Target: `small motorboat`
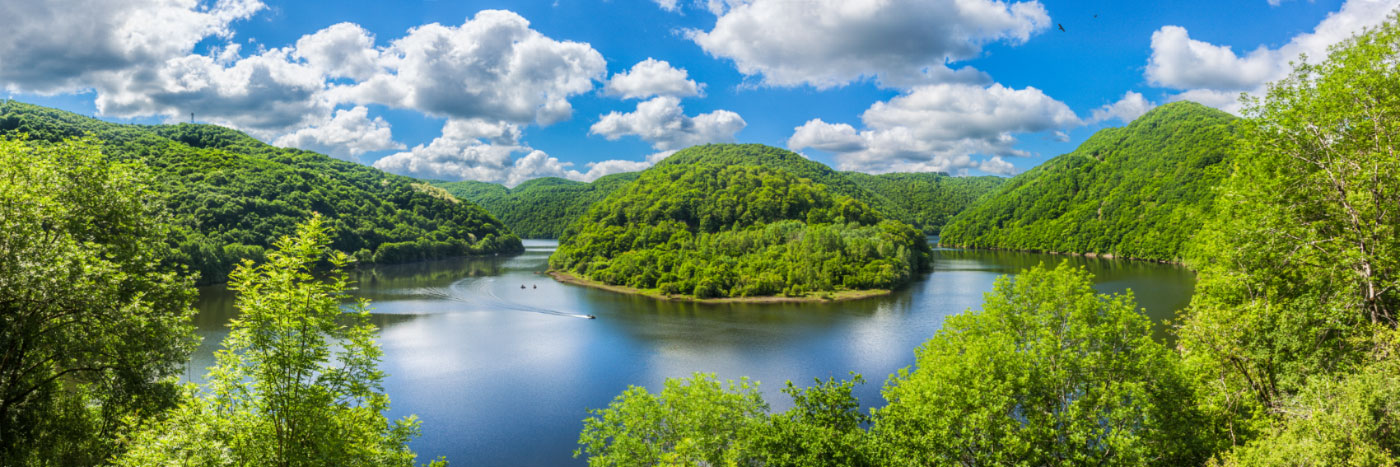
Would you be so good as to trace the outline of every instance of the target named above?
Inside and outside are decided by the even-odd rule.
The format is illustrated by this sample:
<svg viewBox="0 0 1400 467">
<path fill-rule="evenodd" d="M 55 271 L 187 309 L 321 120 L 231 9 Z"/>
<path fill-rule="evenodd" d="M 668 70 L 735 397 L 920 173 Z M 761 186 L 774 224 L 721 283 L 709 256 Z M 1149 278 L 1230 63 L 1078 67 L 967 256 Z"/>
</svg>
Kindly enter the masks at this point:
<svg viewBox="0 0 1400 467">
<path fill-rule="evenodd" d="M 587 319 L 596 319 L 596 316 L 594 315 L 588 314 L 590 315 L 585 315 Z"/>
</svg>

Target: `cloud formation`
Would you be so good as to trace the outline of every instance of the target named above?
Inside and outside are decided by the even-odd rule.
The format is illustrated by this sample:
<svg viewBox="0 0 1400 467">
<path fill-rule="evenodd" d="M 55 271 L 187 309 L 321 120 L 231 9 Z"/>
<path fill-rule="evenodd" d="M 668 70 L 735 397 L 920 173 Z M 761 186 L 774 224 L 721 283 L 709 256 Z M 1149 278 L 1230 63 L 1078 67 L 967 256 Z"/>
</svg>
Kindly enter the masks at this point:
<svg viewBox="0 0 1400 467">
<path fill-rule="evenodd" d="M 136 0 L 119 2 L 100 0 L 48 0 L 40 2 L 0 2 L 0 31 L 5 31 L 5 40 L 0 42 L 0 83 L 8 90 L 51 94 L 91 89 L 94 79 L 108 73 L 146 67 L 188 54 L 198 42 L 209 37 L 232 37 L 232 22 L 248 18 L 266 7 L 258 0 L 220 0 L 202 9 L 197 0 Z"/>
<path fill-rule="evenodd" d="M 475 118 L 547 125 L 570 118 L 572 111 L 569 97 L 593 90 L 594 82 L 605 77 L 606 67 L 601 54 L 585 43 L 553 40 L 530 28 L 529 22 L 514 12 L 498 10 L 483 10 L 460 26 L 453 27 L 432 23 L 414 28 L 380 52 L 378 64 L 383 71 L 358 83 L 335 90 L 333 94 L 341 101 L 366 104 L 373 103 L 419 111 L 432 115 L 463 119 Z"/>
<path fill-rule="evenodd" d="M 1127 91 L 1118 101 L 1101 107 L 1092 111 L 1092 115 L 1088 123 L 1097 123 L 1116 119 L 1126 124 L 1131 122 L 1140 116 L 1155 108 L 1155 104 L 1146 100 L 1142 94 L 1132 91 Z"/>
<path fill-rule="evenodd" d="M 643 98 L 654 96 L 689 97 L 702 96 L 704 85 L 689 79 L 687 70 L 672 67 L 668 62 L 649 58 L 634 65 L 630 70 L 615 74 L 608 80 L 604 88 L 604 94 L 620 97 L 624 99 Z"/>
<path fill-rule="evenodd" d="M 383 71 L 380 64 L 381 56 L 380 52 L 375 46 L 375 37 L 359 25 L 352 23 L 338 23 L 311 34 L 303 36 L 296 41 L 291 54 L 292 58 L 304 60 L 306 64 L 328 78 L 348 78 L 356 80 L 366 80 Z"/>
<path fill-rule="evenodd" d="M 642 170 L 675 152 L 664 151 L 648 156 L 644 161 L 609 160 L 587 163 L 587 171 L 574 170 L 572 162 L 562 161 L 542 151 L 531 148 L 522 141 L 523 133 L 519 125 L 505 122 L 476 119 L 449 119 L 442 130 L 442 134 L 426 145 L 420 144 L 409 150 L 390 155 L 376 161 L 373 166 L 382 170 L 424 179 L 471 180 L 498 183 L 511 187 L 529 179 L 541 177 L 558 177 L 581 181 L 591 181 L 609 174 Z"/>
<path fill-rule="evenodd" d="M 710 31 L 690 30 L 687 36 L 712 56 L 728 59 L 745 75 L 760 77 L 763 84 L 777 86 L 809 85 L 821 90 L 873 77 L 883 86 L 904 88 L 923 83 L 988 83 L 987 75 L 969 67 L 953 69 L 946 64 L 978 57 L 984 45 L 997 41 L 1019 44 L 1051 26 L 1047 11 L 1037 0 L 1010 3 L 994 0 L 893 0 L 881 2 L 861 2 L 842 0 L 819 0 L 799 2 L 784 0 L 756 0 L 739 2 L 710 1 L 708 8 L 719 17 Z"/>
<path fill-rule="evenodd" d="M 871 172 L 912 171 L 934 171 L 958 173 L 975 168 L 991 173 L 1007 173 L 1013 169 L 1001 156 L 1029 156 L 1026 152 L 1013 148 L 1017 141 L 1014 134 L 1053 131 L 1081 125 L 1082 121 L 1063 103 L 1048 96 L 1034 87 L 1015 89 L 999 85 L 938 84 L 918 87 L 888 101 L 875 103 L 860 116 L 865 129 L 857 131 L 852 125 L 813 119 L 795 129 L 787 144 L 790 149 L 812 148 L 833 153 L 840 169 Z M 983 161 L 973 160 L 973 155 L 993 156 Z"/>
<path fill-rule="evenodd" d="M 359 155 L 368 152 L 406 148 L 403 144 L 393 140 L 390 125 L 382 117 L 368 118 L 368 108 L 361 106 L 357 106 L 350 109 L 337 110 L 331 119 L 282 136 L 274 141 L 275 145 L 293 147 L 322 153 L 348 160 L 356 160 Z"/>
<path fill-rule="evenodd" d="M 651 143 L 653 148 L 659 150 L 672 150 L 698 144 L 720 142 L 733 142 L 735 134 L 746 126 L 746 122 L 736 113 L 726 110 L 719 110 L 694 116 L 686 116 L 676 97 L 662 96 L 638 103 L 635 111 L 627 113 L 613 112 L 602 116 L 590 129 L 590 134 L 598 134 L 609 140 L 616 140 L 629 135 L 633 135 Z"/>
<path fill-rule="evenodd" d="M 1325 58 L 1328 47 L 1350 37 L 1364 29 L 1381 24 L 1400 4 L 1400 0 L 1348 0 L 1339 10 L 1330 14 L 1310 32 L 1294 36 L 1289 42 L 1278 48 L 1259 47 L 1243 54 L 1236 53 L 1232 48 L 1192 39 L 1184 27 L 1167 25 L 1153 33 L 1151 44 L 1152 53 L 1145 70 L 1145 76 L 1152 85 L 1181 91 L 1172 100 L 1192 100 L 1235 113 L 1240 111 L 1239 95 L 1244 92 L 1262 95 L 1266 83 L 1286 77 L 1291 70 L 1290 61 L 1297 61 L 1306 54 L 1309 61 L 1316 62 Z"/>
<path fill-rule="evenodd" d="M 7 40 L 0 44 L 0 87 L 17 92 L 57 93 L 93 89 L 98 112 L 104 116 L 186 118 L 233 127 L 267 141 L 352 159 L 367 152 L 402 149 L 384 118 L 369 115 L 372 104 L 448 118 L 443 134 L 432 142 L 389 157 L 381 166 L 407 173 L 454 174 L 460 178 L 515 182 L 528 175 L 589 176 L 520 142 L 522 124 L 548 125 L 572 116 L 571 97 L 589 92 L 607 75 L 603 56 L 587 44 L 552 39 L 530 28 L 530 22 L 510 11 L 484 10 L 455 26 L 432 23 L 417 27 L 384 45 L 360 25 L 342 22 L 305 35 L 289 46 L 245 52 L 233 36 L 231 25 L 267 8 L 258 0 L 219 0 L 211 4 L 190 0 L 140 0 L 125 2 L 58 0 L 0 5 L 0 30 L 6 30 Z M 620 92 L 686 95 L 687 89 L 665 80 L 678 72 L 697 96 L 701 87 L 667 64 L 651 60 L 616 78 Z M 618 161 L 605 161 L 589 172 L 596 174 L 624 166 Z M 211 39 L 215 42 L 203 53 L 194 53 L 197 45 Z"/>
</svg>

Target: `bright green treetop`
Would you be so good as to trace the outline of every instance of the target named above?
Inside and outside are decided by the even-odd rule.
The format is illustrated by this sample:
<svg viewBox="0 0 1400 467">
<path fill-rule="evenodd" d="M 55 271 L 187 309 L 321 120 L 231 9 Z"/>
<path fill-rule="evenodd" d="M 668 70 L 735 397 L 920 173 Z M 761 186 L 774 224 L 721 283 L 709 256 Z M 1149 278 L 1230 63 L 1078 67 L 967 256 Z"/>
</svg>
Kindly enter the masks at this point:
<svg viewBox="0 0 1400 467">
<path fill-rule="evenodd" d="M 1295 411 L 1293 407 L 1326 407 L 1324 393 L 1336 392 L 1341 404 L 1362 403 L 1347 388 L 1375 384 L 1377 367 L 1394 371 L 1394 350 L 1384 343 L 1400 317 L 1400 156 L 1395 152 L 1400 140 L 1400 26 L 1393 16 L 1389 22 L 1333 47 L 1325 61 L 1297 63 L 1291 76 L 1270 85 L 1266 97 L 1247 100 L 1243 143 L 1235 159 L 1235 169 L 1217 203 L 1218 214 L 1198 237 L 1191 264 L 1200 271 L 1196 294 L 1183 316 L 1180 341 L 1188 364 L 1204 388 L 1202 406 L 1222 419 L 1222 435 L 1239 444 L 1262 432 L 1284 445 L 1298 441 L 1306 426 L 1324 426 L 1325 419 L 1309 420 L 1308 411 Z M 1394 453 L 1400 446 L 1392 434 L 1353 441 L 1370 443 Z M 1400 414 L 1392 406 L 1373 413 L 1393 427 Z"/>
<path fill-rule="evenodd" d="M 132 448 L 117 464 L 130 466 L 187 463 L 198 465 L 356 466 L 413 465 L 415 454 L 405 445 L 419 430 L 414 417 L 392 422 L 383 415 L 390 401 L 380 388 L 384 374 L 376 367 L 382 354 L 374 340 L 375 327 L 369 323 L 368 303 L 362 300 L 342 310 L 349 279 L 341 270 L 349 260 L 345 254 L 328 250 L 329 239 L 324 220 L 318 216 L 299 226 L 296 235 L 282 238 L 263 264 L 244 263 L 232 274 L 230 288 L 237 292 L 236 306 L 240 314 L 233 320 L 203 393 L 190 393 L 184 403 L 167 420 L 149 427 L 132 440 Z M 331 269 L 328 277 L 316 275 L 318 265 L 328 261 Z"/>
<path fill-rule="evenodd" d="M 170 218 L 140 166 L 111 162 L 88 140 L 39 145 L 0 138 L 0 465 L 93 465 L 119 449 L 115 440 L 127 430 L 124 417 L 151 415 L 173 404 L 179 392 L 173 381 L 196 342 L 190 322 L 194 292 L 190 280 L 160 267 L 161 262 L 174 254 L 166 242 L 171 230 Z"/>
<path fill-rule="evenodd" d="M 888 406 L 878 411 L 873 431 L 883 462 L 889 465 L 1185 465 L 1200 462 L 1205 453 L 1195 433 L 1199 428 L 1185 379 L 1181 377 L 1173 353 L 1151 339 L 1150 324 L 1136 308 L 1131 294 L 1111 296 L 1095 294 L 1089 273 L 1063 263 L 1053 270 L 1035 267 L 1012 278 L 999 278 L 981 309 L 947 318 L 937 335 L 916 351 L 915 371 L 901 370 L 884 389 Z"/>
<path fill-rule="evenodd" d="M 658 395 L 639 387 L 630 387 L 603 409 L 592 410 L 584 425 L 575 456 L 587 454 L 591 466 L 711 465 L 819 466 L 852 466 L 871 465 L 866 434 L 861 425 L 868 420 L 852 393 L 854 385 L 864 382 L 858 374 L 851 381 L 817 380 L 817 386 L 797 389 L 790 381 L 783 391 L 793 398 L 794 408 L 782 413 L 770 414 L 756 383 L 747 380 L 720 382 L 713 375 L 698 373 L 689 378 L 668 378 Z"/>
</svg>

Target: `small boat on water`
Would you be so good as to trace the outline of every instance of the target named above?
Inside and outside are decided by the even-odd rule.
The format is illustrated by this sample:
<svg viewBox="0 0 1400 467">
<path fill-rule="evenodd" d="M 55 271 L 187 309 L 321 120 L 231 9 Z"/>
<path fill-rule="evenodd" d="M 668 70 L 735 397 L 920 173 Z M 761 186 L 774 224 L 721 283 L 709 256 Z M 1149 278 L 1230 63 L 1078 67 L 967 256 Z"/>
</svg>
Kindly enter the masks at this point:
<svg viewBox="0 0 1400 467">
<path fill-rule="evenodd" d="M 588 314 L 590 315 L 585 315 L 587 319 L 596 319 L 596 316 L 594 315 Z"/>
</svg>

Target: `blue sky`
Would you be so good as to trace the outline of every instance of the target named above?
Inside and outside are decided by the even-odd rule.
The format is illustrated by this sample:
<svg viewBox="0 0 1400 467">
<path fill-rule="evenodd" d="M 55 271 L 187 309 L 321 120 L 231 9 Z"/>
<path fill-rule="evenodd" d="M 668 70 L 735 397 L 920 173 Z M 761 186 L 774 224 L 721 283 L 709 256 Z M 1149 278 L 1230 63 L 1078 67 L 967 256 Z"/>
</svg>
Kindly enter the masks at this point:
<svg viewBox="0 0 1400 467">
<path fill-rule="evenodd" d="M 0 5 L 0 30 L 12 31 L 0 51 L 0 85 L 10 97 L 118 121 L 153 122 L 196 120 L 235 127 L 274 144 L 301 147 L 416 177 L 515 183 L 542 175 L 587 180 L 609 173 L 640 169 L 680 148 L 702 142 L 754 142 L 789 148 L 840 169 L 868 171 L 942 171 L 957 174 L 1015 174 L 1072 149 L 1101 127 L 1122 125 L 1155 105 L 1186 98 L 1238 113 L 1236 98 L 1288 73 L 1287 63 L 1302 54 L 1317 57 L 1330 45 L 1387 16 L 1398 0 L 1303 1 L 1095 2 L 960 0 L 675 0 L 437 1 L 405 2 L 362 1 L 150 0 L 123 2 L 62 0 Z"/>
</svg>

